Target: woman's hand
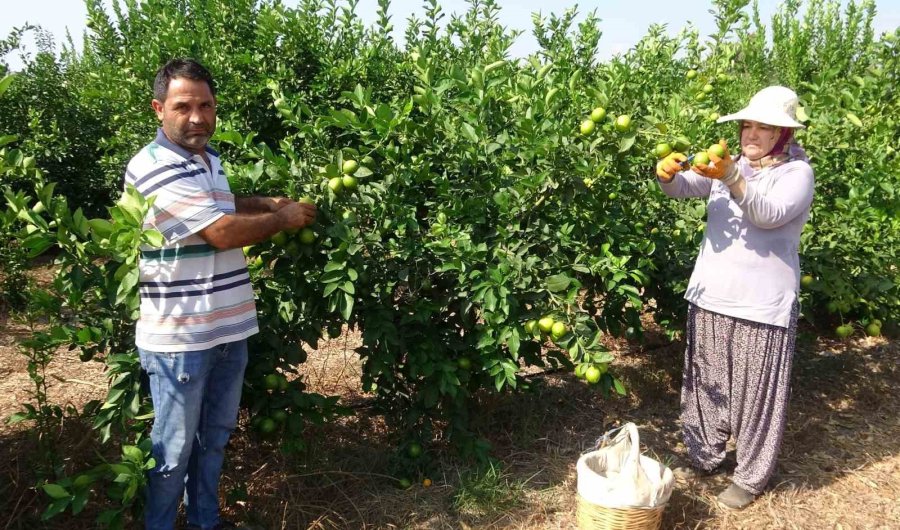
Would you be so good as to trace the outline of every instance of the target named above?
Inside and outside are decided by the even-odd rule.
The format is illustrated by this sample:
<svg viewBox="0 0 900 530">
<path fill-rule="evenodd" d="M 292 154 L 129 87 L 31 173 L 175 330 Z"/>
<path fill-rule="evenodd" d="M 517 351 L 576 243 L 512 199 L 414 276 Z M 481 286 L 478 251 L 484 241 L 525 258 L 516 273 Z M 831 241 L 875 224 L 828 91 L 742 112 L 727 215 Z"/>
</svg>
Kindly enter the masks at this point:
<svg viewBox="0 0 900 530">
<path fill-rule="evenodd" d="M 683 153 L 673 152 L 662 159 L 657 163 L 656 173 L 659 179 L 664 182 L 669 182 L 674 178 L 675 174 L 683 169 L 683 164 L 687 161 L 687 157 Z"/>
<path fill-rule="evenodd" d="M 728 150 L 727 143 L 723 138 L 718 144 L 714 144 L 707 152 L 711 163 L 709 164 L 700 163 L 693 165 L 691 169 L 696 173 L 705 177 L 718 180 L 726 180 L 731 177 L 736 169 L 734 162 Z"/>
</svg>

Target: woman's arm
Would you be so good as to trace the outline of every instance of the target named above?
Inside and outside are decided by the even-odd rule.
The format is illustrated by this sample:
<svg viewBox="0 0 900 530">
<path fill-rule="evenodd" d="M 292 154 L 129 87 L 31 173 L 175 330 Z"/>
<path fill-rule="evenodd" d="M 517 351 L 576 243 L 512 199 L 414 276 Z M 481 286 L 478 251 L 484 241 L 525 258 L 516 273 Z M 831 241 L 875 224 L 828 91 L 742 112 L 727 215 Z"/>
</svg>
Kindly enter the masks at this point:
<svg viewBox="0 0 900 530">
<path fill-rule="evenodd" d="M 792 163 L 782 167 L 773 185 L 767 190 L 761 190 L 758 182 L 748 182 L 741 178 L 728 187 L 736 202 L 750 222 L 761 228 L 768 229 L 777 228 L 786 224 L 808 209 L 813 199 L 814 177 L 811 167 L 805 163 Z"/>
<path fill-rule="evenodd" d="M 657 180 L 661 189 L 667 196 L 675 198 L 708 197 L 710 193 L 712 185 L 712 180 L 701 176 L 689 170 L 689 171 L 676 173 L 672 179 L 667 182 L 659 178 Z"/>
</svg>

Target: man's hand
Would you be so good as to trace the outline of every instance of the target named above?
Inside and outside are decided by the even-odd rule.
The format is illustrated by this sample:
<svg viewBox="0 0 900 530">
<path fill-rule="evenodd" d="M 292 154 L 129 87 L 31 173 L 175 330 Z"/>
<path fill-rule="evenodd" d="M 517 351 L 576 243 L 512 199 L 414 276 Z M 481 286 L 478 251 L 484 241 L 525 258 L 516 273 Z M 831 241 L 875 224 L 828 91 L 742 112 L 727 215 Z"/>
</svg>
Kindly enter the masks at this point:
<svg viewBox="0 0 900 530">
<path fill-rule="evenodd" d="M 270 197 L 270 211 L 275 212 L 295 201 L 293 201 L 286 197 Z"/>
<path fill-rule="evenodd" d="M 658 162 L 656 172 L 659 179 L 664 182 L 669 182 L 674 178 L 675 174 L 682 170 L 682 164 L 688 159 L 685 155 L 677 152 L 673 152 Z"/>
<path fill-rule="evenodd" d="M 288 200 L 288 203 L 278 209 L 276 214 L 283 225 L 283 229 L 294 229 L 308 226 L 314 223 L 317 213 L 317 208 L 314 204 L 304 203 L 300 203 Z"/>
<path fill-rule="evenodd" d="M 723 138 L 719 143 L 712 146 L 707 151 L 711 164 L 696 164 L 691 168 L 695 173 L 708 178 L 719 180 L 732 175 L 735 169 L 734 162 L 728 150 L 727 143 Z"/>
</svg>

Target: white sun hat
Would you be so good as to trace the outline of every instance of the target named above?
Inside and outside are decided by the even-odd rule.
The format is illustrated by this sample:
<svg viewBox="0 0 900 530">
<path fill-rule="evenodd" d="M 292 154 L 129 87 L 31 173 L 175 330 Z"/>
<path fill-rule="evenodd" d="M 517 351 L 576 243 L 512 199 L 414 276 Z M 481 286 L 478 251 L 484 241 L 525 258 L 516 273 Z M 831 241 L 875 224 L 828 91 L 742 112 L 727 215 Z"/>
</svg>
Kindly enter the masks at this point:
<svg viewBox="0 0 900 530">
<path fill-rule="evenodd" d="M 781 86 L 769 86 L 756 93 L 751 99 L 746 107 L 735 113 L 723 116 L 718 119 L 717 124 L 729 121 L 748 120 L 779 127 L 796 128 L 804 128 L 805 126 L 797 120 L 797 110 L 799 102 L 797 94 L 791 89 Z"/>
</svg>

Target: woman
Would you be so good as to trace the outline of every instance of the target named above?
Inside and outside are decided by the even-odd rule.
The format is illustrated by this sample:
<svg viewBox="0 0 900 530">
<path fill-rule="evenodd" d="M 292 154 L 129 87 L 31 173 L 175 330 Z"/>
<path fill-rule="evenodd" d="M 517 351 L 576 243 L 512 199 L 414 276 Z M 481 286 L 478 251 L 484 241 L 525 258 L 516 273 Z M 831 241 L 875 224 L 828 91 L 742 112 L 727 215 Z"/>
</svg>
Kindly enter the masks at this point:
<svg viewBox="0 0 900 530">
<path fill-rule="evenodd" d="M 681 403 L 683 436 L 694 469 L 710 474 L 724 461 L 727 439 L 733 434 L 736 441 L 737 466 L 730 486 L 717 497 L 720 503 L 737 510 L 749 505 L 763 491 L 774 472 L 786 422 L 790 376 L 799 308 L 798 297 L 800 272 L 798 250 L 801 231 L 808 218 L 813 195 L 814 175 L 803 149 L 793 140 L 793 129 L 803 127 L 796 119 L 797 95 L 788 88 L 773 85 L 756 93 L 745 108 L 718 121 L 739 121 L 741 154 L 733 160 L 723 139 L 724 157 L 710 153 L 711 164 L 698 164 L 684 171 L 687 159 L 682 153 L 672 153 L 656 166 L 660 187 L 669 197 L 708 197 L 708 216 L 705 235 L 685 296 L 689 303 L 686 353 Z"/>
</svg>

